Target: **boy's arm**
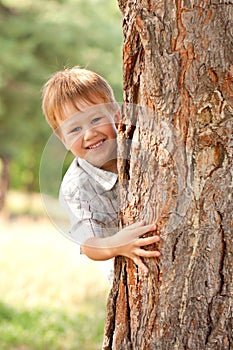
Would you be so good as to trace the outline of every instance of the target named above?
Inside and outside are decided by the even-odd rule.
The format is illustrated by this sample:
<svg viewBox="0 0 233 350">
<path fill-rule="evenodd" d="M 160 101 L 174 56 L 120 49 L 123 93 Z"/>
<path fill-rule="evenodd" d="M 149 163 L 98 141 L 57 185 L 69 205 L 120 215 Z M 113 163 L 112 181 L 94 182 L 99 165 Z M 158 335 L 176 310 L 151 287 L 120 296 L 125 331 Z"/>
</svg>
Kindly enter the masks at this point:
<svg viewBox="0 0 233 350">
<path fill-rule="evenodd" d="M 140 257 L 145 257 L 149 258 L 153 257 L 157 257 L 161 254 L 155 250 L 145 250 L 141 247 L 149 245 L 159 241 L 159 236 L 154 235 L 150 237 L 144 238 L 139 237 L 148 232 L 153 231 L 156 229 L 155 225 L 146 225 L 145 227 L 143 222 L 138 222 L 140 223 L 135 223 L 121 230 L 117 233 L 112 236 L 104 238 L 96 237 L 90 238 L 83 243 L 82 248 L 82 252 L 86 255 L 93 260 L 107 260 L 114 257 L 121 255 L 132 259 L 137 266 L 145 273 L 147 273 L 148 269 L 142 261 Z"/>
</svg>

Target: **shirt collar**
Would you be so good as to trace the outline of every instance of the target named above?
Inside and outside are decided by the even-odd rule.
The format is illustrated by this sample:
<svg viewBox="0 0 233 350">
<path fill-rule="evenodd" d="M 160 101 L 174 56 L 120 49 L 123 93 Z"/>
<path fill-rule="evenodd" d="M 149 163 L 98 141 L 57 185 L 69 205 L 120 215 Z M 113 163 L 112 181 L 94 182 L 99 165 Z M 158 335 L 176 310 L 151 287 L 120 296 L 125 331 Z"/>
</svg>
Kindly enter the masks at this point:
<svg viewBox="0 0 233 350">
<path fill-rule="evenodd" d="M 118 174 L 101 169 L 94 166 L 85 160 L 80 158 L 76 158 L 78 163 L 83 170 L 97 182 L 106 190 L 108 191 L 112 189 L 116 183 L 118 179 Z"/>
</svg>

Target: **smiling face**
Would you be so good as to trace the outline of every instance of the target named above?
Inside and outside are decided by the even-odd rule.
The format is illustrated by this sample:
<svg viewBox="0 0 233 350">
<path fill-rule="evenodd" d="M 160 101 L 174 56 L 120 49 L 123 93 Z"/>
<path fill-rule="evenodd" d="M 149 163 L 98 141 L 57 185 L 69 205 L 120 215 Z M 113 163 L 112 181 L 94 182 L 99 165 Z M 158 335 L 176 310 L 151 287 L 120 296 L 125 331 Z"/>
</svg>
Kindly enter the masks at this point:
<svg viewBox="0 0 233 350">
<path fill-rule="evenodd" d="M 67 148 L 76 156 L 84 159 L 93 165 L 108 171 L 117 172 L 117 130 L 115 124 L 118 114 L 110 111 L 109 104 L 103 104 L 89 105 L 85 104 L 82 108 L 82 112 L 78 112 L 73 105 L 67 105 L 65 109 L 65 119 L 60 125 L 61 135 L 62 133 L 62 139 Z"/>
</svg>

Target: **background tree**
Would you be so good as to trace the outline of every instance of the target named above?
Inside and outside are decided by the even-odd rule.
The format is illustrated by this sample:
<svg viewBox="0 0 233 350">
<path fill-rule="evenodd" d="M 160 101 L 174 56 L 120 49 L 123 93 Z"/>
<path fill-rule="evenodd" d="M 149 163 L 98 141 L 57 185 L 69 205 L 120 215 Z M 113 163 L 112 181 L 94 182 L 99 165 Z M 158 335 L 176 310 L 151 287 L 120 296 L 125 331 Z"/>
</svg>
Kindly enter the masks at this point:
<svg viewBox="0 0 233 350">
<path fill-rule="evenodd" d="M 121 48 L 122 38 L 120 23 L 120 12 L 116 4 L 102 0 L 57 0 L 53 1 L 41 0 L 36 1 L 14 0 L 0 0 L 0 43 L 1 49 L 0 62 L 0 171 L 2 178 L 0 185 L 0 208 L 3 204 L 5 191 L 10 177 L 11 187 L 29 191 L 39 191 L 38 177 L 40 160 L 42 152 L 51 132 L 42 115 L 41 108 L 41 87 L 54 72 L 67 66 L 79 65 L 97 71 L 107 79 L 111 84 L 118 100 L 122 100 Z"/>
<path fill-rule="evenodd" d="M 120 0 L 119 5 L 123 15 L 124 46 L 123 50 L 125 103 L 127 103 L 120 128 L 120 157 L 119 168 L 121 189 L 122 221 L 124 225 L 139 219 L 157 221 L 157 231 L 161 237 L 160 249 L 162 254 L 159 259 L 145 261 L 151 271 L 148 277 L 141 276 L 131 261 L 121 257 L 116 259 L 115 277 L 109 298 L 103 349 L 185 350 L 200 350 L 231 349 L 233 345 L 232 333 L 233 291 L 232 267 L 233 263 L 232 238 L 233 217 L 232 182 L 233 166 L 232 157 L 233 145 L 232 141 L 233 119 L 232 99 L 233 95 L 233 54 L 232 45 L 233 7 L 229 2 L 219 1 L 168 1 Z M 149 110 L 141 109 L 134 105 L 142 105 Z M 129 202 L 123 209 L 125 197 Z"/>
</svg>

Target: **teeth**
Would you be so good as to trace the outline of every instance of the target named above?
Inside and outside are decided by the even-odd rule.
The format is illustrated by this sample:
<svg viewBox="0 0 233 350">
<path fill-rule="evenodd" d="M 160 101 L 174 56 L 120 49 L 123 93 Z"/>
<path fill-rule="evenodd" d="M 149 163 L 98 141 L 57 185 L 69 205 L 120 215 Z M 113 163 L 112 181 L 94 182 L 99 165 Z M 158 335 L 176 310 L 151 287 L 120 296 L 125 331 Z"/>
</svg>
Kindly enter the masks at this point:
<svg viewBox="0 0 233 350">
<path fill-rule="evenodd" d="M 91 149 L 94 149 L 100 146 L 103 142 L 102 140 L 96 144 L 92 145 L 87 148 Z"/>
</svg>

